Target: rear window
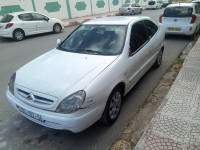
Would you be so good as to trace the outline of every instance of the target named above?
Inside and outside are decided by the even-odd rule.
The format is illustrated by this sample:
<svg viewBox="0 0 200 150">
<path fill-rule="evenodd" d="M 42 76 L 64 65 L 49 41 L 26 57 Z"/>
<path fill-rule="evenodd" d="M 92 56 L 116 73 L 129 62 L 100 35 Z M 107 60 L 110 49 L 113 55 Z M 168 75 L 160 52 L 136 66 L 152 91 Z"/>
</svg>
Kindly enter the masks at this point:
<svg viewBox="0 0 200 150">
<path fill-rule="evenodd" d="M 9 15 L 5 15 L 0 21 L 2 23 L 7 23 L 11 21 L 14 17 L 15 16 Z"/>
<path fill-rule="evenodd" d="M 156 4 L 155 3 L 155 1 L 151 1 L 147 4 L 152 5 Z"/>
<path fill-rule="evenodd" d="M 166 8 L 163 14 L 164 17 L 190 17 L 193 11 L 193 8 L 189 7 L 168 7 L 170 8 Z"/>
</svg>

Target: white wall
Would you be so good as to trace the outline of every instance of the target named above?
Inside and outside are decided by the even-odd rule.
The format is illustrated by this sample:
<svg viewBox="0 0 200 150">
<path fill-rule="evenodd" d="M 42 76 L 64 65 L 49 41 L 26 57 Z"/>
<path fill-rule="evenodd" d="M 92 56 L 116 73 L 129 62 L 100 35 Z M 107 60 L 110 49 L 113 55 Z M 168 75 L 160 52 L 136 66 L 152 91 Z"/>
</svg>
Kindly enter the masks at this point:
<svg viewBox="0 0 200 150">
<path fill-rule="evenodd" d="M 4 14 L 11 12 L 22 11 L 35 11 L 43 13 L 47 15 L 48 16 L 57 18 L 62 19 L 68 19 L 98 14 L 110 12 L 114 11 L 118 11 L 122 4 L 126 2 L 137 2 L 141 5 L 144 6 L 147 4 L 147 0 L 0 0 L 0 19 L 2 18 Z"/>
</svg>

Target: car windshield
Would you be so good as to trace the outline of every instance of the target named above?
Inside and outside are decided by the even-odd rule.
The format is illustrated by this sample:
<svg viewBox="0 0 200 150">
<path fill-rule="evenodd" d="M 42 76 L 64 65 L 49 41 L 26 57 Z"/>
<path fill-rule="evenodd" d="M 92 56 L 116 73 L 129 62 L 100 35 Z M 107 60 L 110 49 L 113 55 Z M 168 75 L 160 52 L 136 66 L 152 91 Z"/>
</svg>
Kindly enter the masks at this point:
<svg viewBox="0 0 200 150">
<path fill-rule="evenodd" d="M 163 15 L 165 17 L 190 17 L 193 11 L 193 8 L 189 7 L 168 7 L 170 8 L 166 8 Z"/>
<path fill-rule="evenodd" d="M 7 23 L 11 21 L 14 17 L 15 16 L 9 15 L 5 15 L 0 21 L 2 23 Z"/>
<path fill-rule="evenodd" d="M 71 34 L 66 40 L 62 42 L 62 44 L 57 47 L 57 49 L 70 52 L 79 53 L 83 53 L 95 55 L 117 55 L 121 53 L 123 48 L 126 31 L 127 26 L 117 25 L 82 25 Z"/>
<path fill-rule="evenodd" d="M 123 4 L 122 7 L 128 7 L 132 4 Z"/>
</svg>

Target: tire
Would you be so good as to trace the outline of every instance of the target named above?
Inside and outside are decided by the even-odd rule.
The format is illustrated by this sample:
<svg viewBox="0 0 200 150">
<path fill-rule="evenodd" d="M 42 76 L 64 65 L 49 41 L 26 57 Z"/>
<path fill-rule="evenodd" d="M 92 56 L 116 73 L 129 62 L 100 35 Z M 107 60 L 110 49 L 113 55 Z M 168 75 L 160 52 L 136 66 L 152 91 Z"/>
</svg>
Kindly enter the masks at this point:
<svg viewBox="0 0 200 150">
<path fill-rule="evenodd" d="M 109 125 L 113 124 L 117 119 L 120 113 L 122 101 L 122 91 L 120 87 L 116 87 L 111 93 L 106 104 L 106 106 L 103 113 L 101 120 L 104 124 Z"/>
<path fill-rule="evenodd" d="M 25 36 L 24 31 L 20 29 L 17 29 L 13 31 L 13 39 L 16 41 L 22 41 L 23 40 Z"/>
<path fill-rule="evenodd" d="M 160 67 L 160 66 L 162 62 L 163 50 L 161 49 L 158 54 L 156 61 L 153 65 L 153 69 L 154 67 L 155 69 Z"/>
<path fill-rule="evenodd" d="M 193 40 L 191 41 L 195 40 L 195 38 L 198 33 L 197 28 L 196 28 L 194 33 L 188 37 L 191 39 L 189 40 Z"/>
<path fill-rule="evenodd" d="M 139 13 L 140 14 L 142 14 L 142 8 Z"/>
<path fill-rule="evenodd" d="M 134 11 L 132 11 L 130 15 L 134 15 Z"/>
<path fill-rule="evenodd" d="M 60 33 L 62 29 L 61 30 L 61 25 L 59 24 L 55 24 L 53 27 L 53 32 L 56 33 Z"/>
</svg>

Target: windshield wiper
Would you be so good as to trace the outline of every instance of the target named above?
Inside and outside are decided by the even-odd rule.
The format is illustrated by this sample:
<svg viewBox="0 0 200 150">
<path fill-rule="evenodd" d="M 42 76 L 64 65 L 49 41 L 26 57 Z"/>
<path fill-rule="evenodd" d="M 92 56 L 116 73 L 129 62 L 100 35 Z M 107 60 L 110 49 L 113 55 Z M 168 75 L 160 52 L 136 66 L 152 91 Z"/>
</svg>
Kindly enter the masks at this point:
<svg viewBox="0 0 200 150">
<path fill-rule="evenodd" d="M 86 49 L 85 49 L 80 52 L 83 52 L 95 54 L 102 54 L 102 52 L 92 50 Z"/>
</svg>

